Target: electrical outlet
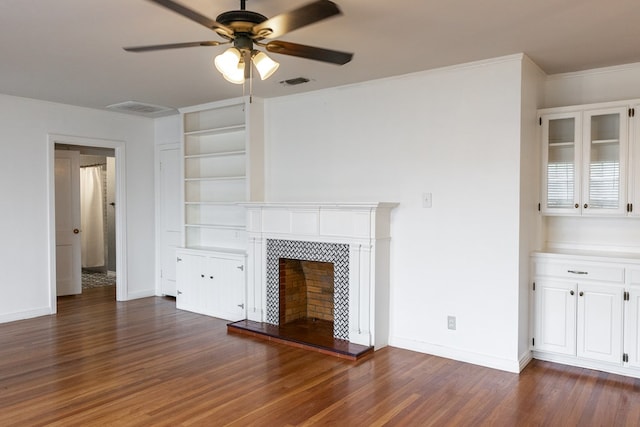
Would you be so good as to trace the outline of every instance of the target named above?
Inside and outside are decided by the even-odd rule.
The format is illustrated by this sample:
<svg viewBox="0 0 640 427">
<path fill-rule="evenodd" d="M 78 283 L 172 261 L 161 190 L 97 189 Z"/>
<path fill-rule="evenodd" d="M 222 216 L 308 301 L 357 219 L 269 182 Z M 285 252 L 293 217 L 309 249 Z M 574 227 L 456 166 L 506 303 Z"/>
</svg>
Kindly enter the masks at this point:
<svg viewBox="0 0 640 427">
<path fill-rule="evenodd" d="M 456 330 L 456 317 L 454 316 L 449 316 L 447 317 L 448 329 L 451 330 Z"/>
<path fill-rule="evenodd" d="M 423 208 L 431 208 L 432 206 L 432 193 L 423 193 L 422 196 L 422 204 Z"/>
</svg>

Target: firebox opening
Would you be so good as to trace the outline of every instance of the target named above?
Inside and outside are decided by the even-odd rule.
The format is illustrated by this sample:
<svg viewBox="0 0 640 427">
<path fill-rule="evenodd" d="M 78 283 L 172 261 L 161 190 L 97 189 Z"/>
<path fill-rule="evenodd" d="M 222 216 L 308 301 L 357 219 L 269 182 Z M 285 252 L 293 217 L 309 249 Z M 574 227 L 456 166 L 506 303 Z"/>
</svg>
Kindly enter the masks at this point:
<svg viewBox="0 0 640 427">
<path fill-rule="evenodd" d="M 279 302 L 279 322 L 280 326 L 296 324 L 304 328 L 312 329 L 317 333 L 326 333 L 333 337 L 334 307 L 334 264 L 330 262 L 322 262 L 292 259 L 280 258 L 279 263 Z"/>
</svg>

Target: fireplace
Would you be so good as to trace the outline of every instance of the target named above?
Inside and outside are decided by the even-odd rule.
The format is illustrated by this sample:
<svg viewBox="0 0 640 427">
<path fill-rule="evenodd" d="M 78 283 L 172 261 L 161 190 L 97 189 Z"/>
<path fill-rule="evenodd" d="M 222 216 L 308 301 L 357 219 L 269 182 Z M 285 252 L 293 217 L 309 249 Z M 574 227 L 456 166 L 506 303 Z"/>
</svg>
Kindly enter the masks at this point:
<svg viewBox="0 0 640 427">
<path fill-rule="evenodd" d="M 328 323 L 330 339 L 370 348 L 380 348 L 387 345 L 389 332 L 389 271 L 390 249 L 390 213 L 396 203 L 362 203 L 340 204 L 318 203 L 244 203 L 247 210 L 248 253 L 247 272 L 247 321 L 263 325 L 265 329 L 284 328 L 289 324 L 303 322 L 315 330 Z M 298 282 L 305 282 L 306 290 L 295 291 L 290 295 L 286 284 L 289 279 Z M 305 309 L 296 304 L 306 298 Z M 308 309 L 313 304 L 317 309 Z"/>
<path fill-rule="evenodd" d="M 287 305 L 286 299 L 282 301 L 283 291 L 282 283 L 287 280 L 287 272 L 291 274 L 291 278 L 300 278 L 298 272 L 305 266 L 310 279 L 312 269 L 318 270 L 324 268 L 326 277 L 326 271 L 330 265 L 332 280 L 326 287 L 331 287 L 331 299 L 332 309 L 330 315 L 321 319 L 332 322 L 333 337 L 340 339 L 348 340 L 349 332 L 349 245 L 333 243 L 276 239 L 266 239 L 266 322 L 275 325 L 283 325 L 288 322 L 282 322 L 282 307 Z M 289 265 L 289 270 L 284 270 L 284 278 L 282 265 Z M 316 271 L 315 276 L 321 276 Z M 325 267 L 318 267 L 319 263 Z M 297 269 L 296 262 L 300 265 Z"/>
<path fill-rule="evenodd" d="M 334 313 L 334 265 L 330 262 L 325 262 L 280 258 L 279 263 L 279 324 L 286 324 L 297 321 L 308 322 L 327 322 L 333 325 Z"/>
</svg>

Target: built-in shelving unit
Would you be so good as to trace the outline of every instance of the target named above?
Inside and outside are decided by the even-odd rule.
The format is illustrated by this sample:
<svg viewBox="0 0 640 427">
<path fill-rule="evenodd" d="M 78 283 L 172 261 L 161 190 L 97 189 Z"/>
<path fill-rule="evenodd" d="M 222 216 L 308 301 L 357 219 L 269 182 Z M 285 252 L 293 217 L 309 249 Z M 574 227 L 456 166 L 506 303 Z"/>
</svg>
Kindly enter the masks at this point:
<svg viewBox="0 0 640 427">
<path fill-rule="evenodd" d="M 261 100 L 254 98 L 250 104 L 245 97 L 223 102 L 206 104 L 182 109 L 183 118 L 184 182 L 184 247 L 215 250 L 226 249 L 238 251 L 246 248 L 246 229 L 245 210 L 237 203 L 262 200 L 262 173 L 263 151 L 262 147 L 263 109 Z"/>
<path fill-rule="evenodd" d="M 197 312 L 234 321 L 246 318 L 246 274 L 245 270 L 247 247 L 246 208 L 239 203 L 263 201 L 263 103 L 255 97 L 250 103 L 246 97 L 221 102 L 205 104 L 182 109 L 183 121 L 183 197 L 184 201 L 183 220 L 183 247 L 177 251 L 176 288 L 176 308 Z"/>
</svg>

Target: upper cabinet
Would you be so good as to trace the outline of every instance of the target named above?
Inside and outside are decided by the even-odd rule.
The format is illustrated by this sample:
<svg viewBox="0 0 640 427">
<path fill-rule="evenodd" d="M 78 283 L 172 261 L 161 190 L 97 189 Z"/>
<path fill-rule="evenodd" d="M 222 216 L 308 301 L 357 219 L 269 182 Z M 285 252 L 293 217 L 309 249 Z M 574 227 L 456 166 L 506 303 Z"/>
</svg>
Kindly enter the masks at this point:
<svg viewBox="0 0 640 427">
<path fill-rule="evenodd" d="M 263 147 L 262 143 L 264 115 L 262 101 L 254 97 L 251 103 L 245 97 L 223 102 L 207 104 L 183 109 L 184 190 L 184 247 L 195 249 L 244 249 L 246 245 L 246 229 L 245 210 L 237 203 L 263 200 Z"/>
<path fill-rule="evenodd" d="M 548 215 L 590 215 L 597 216 L 626 215 L 628 210 L 627 195 L 627 172 L 629 129 L 629 116 L 633 110 L 625 105 L 608 105 L 601 108 L 592 105 L 587 108 L 565 108 L 542 110 L 540 116 L 540 122 L 542 133 L 542 169 L 541 213 Z"/>
<path fill-rule="evenodd" d="M 629 183 L 628 194 L 629 196 L 626 208 L 629 216 L 640 216 L 640 101 L 631 105 L 630 126 L 629 159 L 631 159 L 628 166 Z"/>
</svg>

